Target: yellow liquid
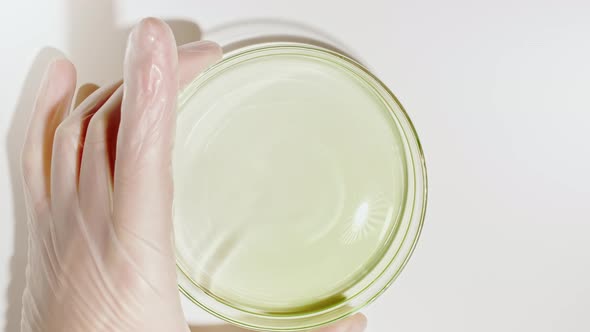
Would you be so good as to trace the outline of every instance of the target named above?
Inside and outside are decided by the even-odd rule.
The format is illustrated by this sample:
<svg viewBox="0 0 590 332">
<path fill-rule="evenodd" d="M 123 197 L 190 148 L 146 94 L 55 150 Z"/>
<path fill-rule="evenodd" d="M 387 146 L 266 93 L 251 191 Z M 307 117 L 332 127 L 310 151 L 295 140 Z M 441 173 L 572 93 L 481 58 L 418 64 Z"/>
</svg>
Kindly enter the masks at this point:
<svg viewBox="0 0 590 332">
<path fill-rule="evenodd" d="M 175 192 L 175 237 L 179 267 L 192 281 L 211 295 L 232 306 L 255 312 L 286 314 L 320 309 L 345 300 L 359 292 L 353 286 L 375 266 L 391 240 L 403 206 L 406 188 L 404 147 L 397 126 L 385 104 L 377 98 L 373 91 L 351 73 L 331 62 L 299 55 L 277 55 L 251 59 L 221 70 L 209 77 L 180 108 L 174 162 Z"/>
</svg>

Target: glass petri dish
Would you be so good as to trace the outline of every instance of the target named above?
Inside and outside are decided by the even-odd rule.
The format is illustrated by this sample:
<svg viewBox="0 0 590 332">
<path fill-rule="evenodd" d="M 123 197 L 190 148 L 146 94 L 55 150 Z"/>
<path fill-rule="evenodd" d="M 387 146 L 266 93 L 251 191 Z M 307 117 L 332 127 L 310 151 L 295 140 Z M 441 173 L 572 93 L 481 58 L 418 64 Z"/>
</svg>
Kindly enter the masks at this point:
<svg viewBox="0 0 590 332">
<path fill-rule="evenodd" d="M 214 315 L 234 324 L 254 330 L 277 331 L 306 330 L 324 325 L 353 314 L 381 294 L 402 270 L 411 254 L 419 236 L 426 208 L 427 180 L 423 154 L 416 132 L 404 109 L 385 85 L 359 63 L 335 51 L 300 43 L 269 43 L 242 48 L 227 54 L 224 59 L 197 78 L 179 95 L 176 143 L 173 159 L 175 190 L 175 240 L 180 291 L 193 302 Z"/>
</svg>

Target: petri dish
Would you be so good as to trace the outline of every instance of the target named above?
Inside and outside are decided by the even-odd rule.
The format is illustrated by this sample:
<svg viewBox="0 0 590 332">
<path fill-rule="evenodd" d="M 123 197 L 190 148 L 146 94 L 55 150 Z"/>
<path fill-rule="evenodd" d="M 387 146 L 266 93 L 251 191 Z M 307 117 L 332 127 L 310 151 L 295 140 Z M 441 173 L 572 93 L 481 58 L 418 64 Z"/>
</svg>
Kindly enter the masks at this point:
<svg viewBox="0 0 590 332">
<path fill-rule="evenodd" d="M 335 51 L 302 43 L 266 43 L 235 50 L 192 82 L 179 96 L 176 141 L 173 159 L 173 170 L 175 185 L 174 222 L 179 288 L 194 303 L 216 316 L 234 324 L 254 330 L 275 331 L 305 330 L 325 325 L 355 313 L 382 293 L 402 270 L 411 254 L 419 236 L 426 208 L 427 181 L 423 153 L 415 129 L 401 105 L 389 89 L 362 65 Z"/>
</svg>

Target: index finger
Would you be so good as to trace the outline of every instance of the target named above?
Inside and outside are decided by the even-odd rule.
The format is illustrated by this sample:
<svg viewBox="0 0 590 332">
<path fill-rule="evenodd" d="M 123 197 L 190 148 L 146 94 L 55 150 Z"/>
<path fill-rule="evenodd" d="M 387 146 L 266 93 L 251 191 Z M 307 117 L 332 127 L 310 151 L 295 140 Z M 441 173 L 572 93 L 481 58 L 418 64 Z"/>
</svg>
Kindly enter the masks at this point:
<svg viewBox="0 0 590 332">
<path fill-rule="evenodd" d="M 172 184 L 171 163 L 173 142 L 176 117 L 175 112 L 178 89 L 178 60 L 177 51 L 172 31 L 163 21 L 153 18 L 149 18 L 141 21 L 130 34 L 124 63 L 124 89 L 115 163 L 113 208 L 115 229 L 146 242 L 151 246 L 167 252 L 171 251 L 172 203 Z"/>
</svg>

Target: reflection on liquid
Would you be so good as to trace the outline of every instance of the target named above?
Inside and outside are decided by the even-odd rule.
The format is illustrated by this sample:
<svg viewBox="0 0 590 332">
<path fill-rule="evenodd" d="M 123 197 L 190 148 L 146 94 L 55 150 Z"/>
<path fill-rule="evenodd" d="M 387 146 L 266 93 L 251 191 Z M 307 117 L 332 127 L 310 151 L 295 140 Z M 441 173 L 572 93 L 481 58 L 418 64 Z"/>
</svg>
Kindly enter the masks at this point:
<svg viewBox="0 0 590 332">
<path fill-rule="evenodd" d="M 368 216 L 369 206 L 367 202 L 363 202 L 356 210 L 352 226 L 352 230 L 356 232 L 360 231 L 366 225 L 368 220 Z"/>
<path fill-rule="evenodd" d="M 372 200 L 369 199 L 365 200 L 359 205 L 350 219 L 346 228 L 342 235 L 342 242 L 349 245 L 365 238 L 369 234 L 379 228 L 383 225 L 391 222 L 393 215 L 393 206 L 380 196 L 377 196 L 377 198 Z"/>
</svg>

